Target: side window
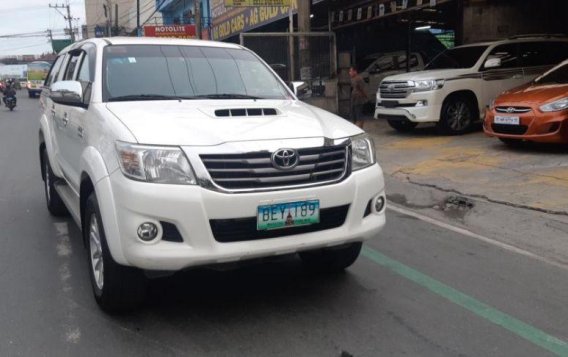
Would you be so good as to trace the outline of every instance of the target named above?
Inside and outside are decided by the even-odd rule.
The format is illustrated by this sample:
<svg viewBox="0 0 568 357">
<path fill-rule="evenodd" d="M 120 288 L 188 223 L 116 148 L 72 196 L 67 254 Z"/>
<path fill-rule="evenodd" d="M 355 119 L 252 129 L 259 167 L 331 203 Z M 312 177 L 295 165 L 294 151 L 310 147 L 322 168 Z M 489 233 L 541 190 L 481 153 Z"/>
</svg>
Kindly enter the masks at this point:
<svg viewBox="0 0 568 357">
<path fill-rule="evenodd" d="M 89 57 L 85 52 L 82 58 L 82 59 L 79 71 L 77 78 L 78 81 L 85 82 L 89 82 L 91 77 L 90 72 Z"/>
<path fill-rule="evenodd" d="M 557 64 L 563 61 L 568 59 L 568 42 L 562 42 L 559 41 L 555 42 L 547 42 L 546 47 L 547 45 L 547 56 L 550 57 L 552 64 Z"/>
<path fill-rule="evenodd" d="M 393 56 L 384 56 L 375 61 L 375 62 L 371 68 L 370 71 L 371 74 L 376 74 L 381 73 L 387 71 L 391 71 L 395 69 L 395 57 Z"/>
<path fill-rule="evenodd" d="M 505 68 L 504 69 L 520 67 L 521 65 L 518 56 L 518 44 L 504 44 L 506 45 L 501 45 L 494 48 L 490 53 L 487 58 L 501 58 L 501 68 Z"/>
<path fill-rule="evenodd" d="M 407 62 L 406 59 L 406 55 L 402 55 L 398 57 L 398 68 L 401 69 L 406 69 Z M 414 68 L 418 66 L 419 65 L 419 61 L 417 55 L 415 54 L 411 54 L 410 61 L 410 68 Z"/>
<path fill-rule="evenodd" d="M 526 43 L 522 43 L 519 45 L 520 49 L 520 58 L 523 66 L 529 67 L 534 66 L 538 66 L 551 65 L 556 63 L 553 58 L 553 54 L 548 51 L 548 42 L 528 42 Z"/>
<path fill-rule="evenodd" d="M 79 54 L 73 54 L 69 60 L 68 63 L 63 80 L 72 80 L 80 58 L 81 57 L 81 53 L 77 53 Z"/>
<path fill-rule="evenodd" d="M 61 65 L 65 56 L 59 56 L 56 60 L 52 66 L 44 84 L 44 86 L 48 87 L 55 82 L 61 67 Z"/>
</svg>

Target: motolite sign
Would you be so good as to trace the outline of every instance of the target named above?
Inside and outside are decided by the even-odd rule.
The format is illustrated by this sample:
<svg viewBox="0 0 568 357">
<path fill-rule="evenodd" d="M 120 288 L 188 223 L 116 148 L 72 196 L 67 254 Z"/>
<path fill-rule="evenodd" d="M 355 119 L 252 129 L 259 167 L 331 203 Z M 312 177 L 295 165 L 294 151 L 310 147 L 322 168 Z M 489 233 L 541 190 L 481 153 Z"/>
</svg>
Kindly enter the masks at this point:
<svg viewBox="0 0 568 357">
<path fill-rule="evenodd" d="M 186 38 L 184 39 L 192 38 L 196 38 L 196 29 L 195 25 L 163 25 L 159 26 L 155 25 L 149 26 L 144 26 L 144 36 L 149 37 L 157 37 L 180 38 Z"/>
</svg>

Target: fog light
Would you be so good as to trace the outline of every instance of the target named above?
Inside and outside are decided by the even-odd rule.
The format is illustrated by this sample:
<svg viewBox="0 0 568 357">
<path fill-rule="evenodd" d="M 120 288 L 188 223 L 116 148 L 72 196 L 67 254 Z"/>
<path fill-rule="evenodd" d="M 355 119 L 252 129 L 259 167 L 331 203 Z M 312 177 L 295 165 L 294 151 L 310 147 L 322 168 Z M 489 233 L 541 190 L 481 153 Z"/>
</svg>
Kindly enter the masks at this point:
<svg viewBox="0 0 568 357">
<path fill-rule="evenodd" d="M 148 222 L 142 224 L 138 227 L 137 232 L 139 238 L 144 241 L 150 241 L 156 238 L 158 234 L 158 228 L 155 224 Z"/>
<path fill-rule="evenodd" d="M 385 205 L 385 200 L 383 196 L 380 196 L 376 199 L 375 204 L 375 210 L 376 212 L 380 212 L 384 209 Z"/>
<path fill-rule="evenodd" d="M 428 104 L 427 100 L 420 100 L 416 103 L 416 107 L 424 107 L 428 105 Z"/>
</svg>

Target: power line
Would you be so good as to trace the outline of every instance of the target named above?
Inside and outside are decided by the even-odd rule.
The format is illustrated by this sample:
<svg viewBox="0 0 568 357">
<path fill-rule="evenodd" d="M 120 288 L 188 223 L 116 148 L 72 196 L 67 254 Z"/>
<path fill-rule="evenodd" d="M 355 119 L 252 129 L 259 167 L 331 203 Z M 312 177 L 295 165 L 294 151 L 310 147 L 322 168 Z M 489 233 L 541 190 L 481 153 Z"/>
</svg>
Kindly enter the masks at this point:
<svg viewBox="0 0 568 357">
<path fill-rule="evenodd" d="M 140 25 L 141 27 L 145 25 L 155 14 L 167 0 L 162 0 L 162 2 L 158 5 L 157 5 L 155 10 L 154 11 L 144 23 Z"/>
</svg>

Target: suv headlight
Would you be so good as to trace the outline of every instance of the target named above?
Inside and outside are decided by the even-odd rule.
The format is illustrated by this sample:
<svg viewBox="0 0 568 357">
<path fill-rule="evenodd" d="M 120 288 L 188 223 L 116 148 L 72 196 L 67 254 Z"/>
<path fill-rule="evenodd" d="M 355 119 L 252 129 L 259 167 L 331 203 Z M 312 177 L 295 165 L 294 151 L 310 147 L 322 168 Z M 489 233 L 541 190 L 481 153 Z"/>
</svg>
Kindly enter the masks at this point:
<svg viewBox="0 0 568 357">
<path fill-rule="evenodd" d="M 120 142 L 116 142 L 116 148 L 121 169 L 124 175 L 129 178 L 136 180 L 154 183 L 195 185 L 197 181 L 187 158 L 180 147 L 167 147 L 147 146 Z"/>
<path fill-rule="evenodd" d="M 410 81 L 410 85 L 414 87 L 413 90 L 414 92 L 418 92 L 435 90 L 443 88 L 445 81 L 443 80 L 419 80 L 417 81 Z"/>
<path fill-rule="evenodd" d="M 539 109 L 543 112 L 550 112 L 561 111 L 567 109 L 568 109 L 568 97 L 556 101 L 551 103 L 546 104 L 540 107 Z"/>
<path fill-rule="evenodd" d="M 366 134 L 362 134 L 351 138 L 352 154 L 352 171 L 363 169 L 376 163 L 375 150 L 374 144 L 372 139 Z"/>
</svg>

